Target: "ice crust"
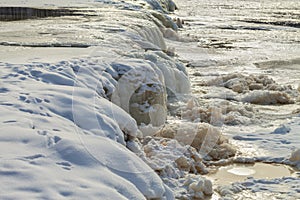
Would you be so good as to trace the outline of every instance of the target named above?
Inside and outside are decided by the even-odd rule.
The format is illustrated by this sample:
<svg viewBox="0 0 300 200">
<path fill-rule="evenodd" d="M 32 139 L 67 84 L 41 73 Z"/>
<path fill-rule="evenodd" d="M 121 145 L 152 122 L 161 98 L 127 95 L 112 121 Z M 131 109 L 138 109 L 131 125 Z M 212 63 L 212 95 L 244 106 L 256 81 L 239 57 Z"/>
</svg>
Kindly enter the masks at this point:
<svg viewBox="0 0 300 200">
<path fill-rule="evenodd" d="M 233 91 L 238 94 L 234 99 L 244 102 L 255 104 L 263 105 L 282 104 L 290 104 L 294 103 L 293 96 L 297 96 L 296 92 L 292 88 L 291 86 L 282 86 L 277 83 L 272 79 L 264 75 L 251 75 L 247 76 L 240 73 L 234 73 L 230 74 L 224 75 L 212 80 L 210 80 L 203 85 L 212 85 L 221 86 L 229 89 Z"/>
</svg>

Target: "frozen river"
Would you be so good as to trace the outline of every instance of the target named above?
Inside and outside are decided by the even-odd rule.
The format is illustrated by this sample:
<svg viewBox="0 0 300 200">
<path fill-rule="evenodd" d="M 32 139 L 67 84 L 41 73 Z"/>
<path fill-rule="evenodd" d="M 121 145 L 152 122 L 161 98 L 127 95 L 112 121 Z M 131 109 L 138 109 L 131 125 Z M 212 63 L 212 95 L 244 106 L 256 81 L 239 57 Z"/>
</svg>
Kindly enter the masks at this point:
<svg viewBox="0 0 300 200">
<path fill-rule="evenodd" d="M 169 42 L 173 46 L 182 61 L 187 63 L 189 73 L 192 85 L 192 89 L 195 100 L 204 107 L 214 107 L 221 108 L 223 115 L 217 120 L 222 124 L 221 130 L 232 139 L 232 143 L 238 146 L 242 156 L 260 158 L 260 160 L 276 163 L 288 158 L 293 150 L 300 147 L 300 103 L 299 99 L 300 81 L 300 4 L 298 0 L 286 1 L 273 1 L 265 0 L 259 1 L 243 0 L 237 1 L 223 0 L 200 1 L 192 0 L 184 1 L 176 0 L 179 8 L 174 17 L 180 17 L 185 23 L 179 33 L 184 37 L 194 38 L 191 42 L 181 43 Z M 293 193 L 291 187 L 294 182 L 282 181 L 283 185 L 277 188 L 278 192 L 263 184 L 252 190 L 258 193 L 246 194 L 235 198 L 263 198 L 259 192 L 266 193 L 265 197 L 294 199 L 299 197 L 299 191 Z M 289 191 L 294 194 L 288 197 L 278 191 Z M 288 94 L 289 101 L 280 102 L 280 98 L 286 97 L 283 93 Z M 261 87 L 257 83 L 265 85 Z M 281 91 L 275 95 L 275 91 Z"/>
<path fill-rule="evenodd" d="M 300 199 L 299 152 L 290 159 L 292 152 L 300 147 L 300 1 L 266 1 L 176 0 L 177 11 L 172 1 L 162 0 L 121 1 L 115 0 L 69 0 L 62 3 L 58 0 L 49 2 L 34 0 L 2 0 L 0 6 L 27 6 L 26 13 L 34 13 L 40 17 L 17 15 L 0 22 L 0 60 L 1 72 L 0 93 L 1 97 L 0 166 L 0 199 L 20 198 L 37 199 L 76 199 L 80 198 L 103 199 L 251 199 Z M 2 8 L 0 12 L 7 12 L 8 8 Z M 9 15 L 1 13 L 1 19 Z M 184 26 L 177 30 L 176 24 Z M 57 7 L 65 7 L 58 12 Z M 46 13 L 52 13 L 50 18 Z"/>
<path fill-rule="evenodd" d="M 177 2 L 179 9 L 176 14 L 185 21 L 184 29 L 180 30 L 181 35 L 194 38 L 193 42 L 169 44 L 174 46 L 180 58 L 188 63 L 193 93 L 197 99 L 205 104 L 223 104 L 223 108 L 227 114 L 236 106 L 245 107 L 248 113 L 239 111 L 239 115 L 235 115 L 230 123 L 233 127 L 224 126 L 225 131 L 229 134 L 240 131 L 251 135 L 254 131 L 264 136 L 263 132 L 271 132 L 283 124 L 291 124 L 292 128 L 291 133 L 295 133 L 299 122 L 299 97 L 296 91 L 300 86 L 300 18 L 299 1 L 181 1 Z M 256 94 L 254 89 L 286 91 L 293 102 L 291 103 L 283 102 L 282 104 L 268 100 L 267 96 Z M 278 89 L 267 86 L 267 88 L 255 88 L 250 82 L 256 79 L 256 84 L 258 77 L 272 79 L 271 84 L 276 84 Z M 300 135 L 296 134 L 287 134 L 281 139 L 292 140 L 284 145 L 293 148 L 299 147 Z M 260 145 L 271 154 L 278 141 L 273 144 Z M 252 139 L 248 139 L 259 145 L 259 139 Z M 262 141 L 268 143 L 268 136 Z M 220 99 L 227 99 L 227 101 L 220 101 Z M 270 140 L 275 139 L 271 135 Z"/>
</svg>

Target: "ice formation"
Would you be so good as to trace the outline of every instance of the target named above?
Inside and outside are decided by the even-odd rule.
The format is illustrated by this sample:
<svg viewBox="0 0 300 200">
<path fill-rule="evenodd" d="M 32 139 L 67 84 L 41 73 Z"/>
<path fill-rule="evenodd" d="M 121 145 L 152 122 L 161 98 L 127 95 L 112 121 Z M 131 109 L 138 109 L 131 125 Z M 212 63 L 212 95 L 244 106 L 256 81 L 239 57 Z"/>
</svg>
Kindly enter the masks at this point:
<svg viewBox="0 0 300 200">
<path fill-rule="evenodd" d="M 253 91 L 248 94 L 244 95 L 241 99 L 241 101 L 250 103 L 255 104 L 265 105 L 280 104 L 289 104 L 294 103 L 294 102 L 288 94 L 283 92 L 275 91 Z"/>
<path fill-rule="evenodd" d="M 293 151 L 290 158 L 290 161 L 295 162 L 300 162 L 300 149 L 296 149 L 298 150 Z"/>
<path fill-rule="evenodd" d="M 211 196 L 213 192 L 212 187 L 212 182 L 199 174 L 207 174 L 208 172 L 205 166 L 202 162 L 202 157 L 195 148 L 191 146 L 182 144 L 177 141 L 178 140 L 167 138 L 151 137 L 147 136 L 149 137 L 144 138 L 143 145 L 143 151 L 145 154 L 141 157 L 153 169 L 160 175 L 167 185 L 168 185 L 173 189 L 176 198 L 185 198 L 190 199 L 194 198 L 203 199 L 207 196 Z"/>
<path fill-rule="evenodd" d="M 187 101 L 186 105 L 183 106 L 176 110 L 176 114 L 186 120 L 194 122 L 203 122 L 208 123 L 219 126 L 223 124 L 230 125 L 245 124 L 249 124 L 253 123 L 257 121 L 255 115 L 257 111 L 250 105 L 222 100 L 221 99 L 218 103 L 206 105 L 200 103 L 195 97 Z"/>
<path fill-rule="evenodd" d="M 228 140 L 221 133 L 217 128 L 205 123 L 193 123 L 184 121 L 182 122 L 177 122 L 169 124 L 165 124 L 161 130 L 156 133 L 156 135 L 161 137 L 175 139 L 180 143 L 185 145 L 189 145 L 198 150 L 202 157 L 208 156 L 213 159 L 217 160 L 234 156 L 236 151 L 234 147 L 228 143 Z"/>
<path fill-rule="evenodd" d="M 244 102 L 255 104 L 265 105 L 276 104 L 289 104 L 294 103 L 293 97 L 295 97 L 295 92 L 290 85 L 286 86 L 279 85 L 272 79 L 264 75 L 257 76 L 253 75 L 246 76 L 239 73 L 231 73 L 233 74 L 224 75 L 219 77 L 215 79 L 210 80 L 202 85 L 213 85 L 222 86 L 231 90 L 237 93 L 235 99 Z"/>
<path fill-rule="evenodd" d="M 224 75 L 208 75 L 209 78 L 203 77 L 203 80 L 198 78 L 195 84 L 198 89 L 200 85 L 199 89 L 195 90 L 196 96 L 188 102 L 185 108 L 177 111 L 177 115 L 190 120 L 212 123 L 212 114 L 215 113 L 218 117 L 213 120 L 228 125 L 236 125 L 240 124 L 247 125 L 258 123 L 262 120 L 266 121 L 273 117 L 265 110 L 260 110 L 261 106 L 268 105 L 280 105 L 293 104 L 296 106 L 299 95 L 297 91 L 290 85 L 281 85 L 265 75 L 244 75 L 240 73 L 231 73 Z M 292 110 L 286 115 L 291 116 L 297 113 L 297 110 Z M 215 108 L 221 109 L 218 115 Z M 195 72 L 197 76 L 201 74 Z M 264 115 L 261 114 L 262 111 Z"/>
<path fill-rule="evenodd" d="M 207 195 L 209 196 L 213 194 L 212 184 L 211 181 L 203 177 L 195 175 L 188 175 L 185 182 L 184 181 L 184 186 L 188 187 L 189 193 L 191 194 L 192 198 L 199 199 L 204 199 L 205 195 Z"/>
<path fill-rule="evenodd" d="M 143 152 L 145 152 L 145 156 L 144 158 L 149 165 L 159 174 L 163 177 L 177 178 L 181 178 L 185 176 L 188 172 L 203 174 L 207 173 L 204 165 L 203 165 L 201 156 L 196 149 L 190 146 L 180 144 L 177 140 L 164 138 L 158 138 L 146 137 L 143 142 Z"/>
</svg>

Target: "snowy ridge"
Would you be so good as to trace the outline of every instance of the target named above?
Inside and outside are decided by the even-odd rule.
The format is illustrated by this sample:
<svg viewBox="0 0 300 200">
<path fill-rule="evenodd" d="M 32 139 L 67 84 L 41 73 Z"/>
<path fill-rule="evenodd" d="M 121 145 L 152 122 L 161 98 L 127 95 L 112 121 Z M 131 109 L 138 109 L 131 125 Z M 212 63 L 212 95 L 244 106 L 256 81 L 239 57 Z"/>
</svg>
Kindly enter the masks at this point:
<svg viewBox="0 0 300 200">
<path fill-rule="evenodd" d="M 81 199 L 85 198 L 98 199 L 174 199 L 173 194 L 156 173 L 143 161 L 135 154 L 130 151 L 126 146 L 138 146 L 135 142 L 135 138 L 141 134 L 139 130 L 135 119 L 130 116 L 130 96 L 125 96 L 126 92 L 133 93 L 137 90 L 144 92 L 152 89 L 149 84 L 157 84 L 164 88 L 158 95 L 161 100 L 162 111 L 166 113 L 166 86 L 174 93 L 182 93 L 189 92 L 189 82 L 183 66 L 172 58 L 167 56 L 163 51 L 167 51 L 160 28 L 155 24 L 159 22 L 147 12 L 141 11 L 125 11 L 111 4 L 101 3 L 102 9 L 96 3 L 95 10 L 102 17 L 100 21 L 95 18 L 91 18 L 91 24 L 72 23 L 72 19 L 46 19 L 57 23 L 51 23 L 40 20 L 33 22 L 27 21 L 20 28 L 23 36 L 20 41 L 0 34 L 7 42 L 28 43 L 46 43 L 51 45 L 51 37 L 58 43 L 69 43 L 75 35 L 78 43 L 87 43 L 94 46 L 86 50 L 87 56 L 79 56 L 79 58 L 67 58 L 60 61 L 47 61 L 47 54 L 25 55 L 22 60 L 1 61 L 1 84 L 0 88 L 1 122 L 0 146 L 1 150 L 0 177 L 1 181 L 0 194 L 0 199 Z M 0 26 L 14 27 L 19 25 L 23 22 L 8 22 Z M 36 34 L 37 30 L 48 32 L 50 36 L 40 37 Z M 38 29 L 32 25 L 37 22 L 41 23 Z M 157 1 L 164 9 L 169 6 Z M 78 21 L 82 22 L 87 18 L 79 17 Z M 29 52 L 35 52 L 34 48 L 28 48 Z M 154 111 L 153 119 L 157 118 Z M 118 21 L 111 19 L 112 15 Z M 50 48 L 49 52 L 56 51 Z"/>
</svg>

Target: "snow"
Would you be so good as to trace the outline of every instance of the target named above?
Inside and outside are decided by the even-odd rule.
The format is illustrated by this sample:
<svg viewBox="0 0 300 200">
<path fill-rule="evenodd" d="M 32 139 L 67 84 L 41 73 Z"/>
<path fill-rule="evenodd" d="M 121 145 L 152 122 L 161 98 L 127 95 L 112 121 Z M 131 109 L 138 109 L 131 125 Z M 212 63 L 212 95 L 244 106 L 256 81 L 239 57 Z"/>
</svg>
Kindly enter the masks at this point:
<svg viewBox="0 0 300 200">
<path fill-rule="evenodd" d="M 2 185 L 0 194 L 1 198 L 43 198 L 47 199 L 58 198 L 64 198 L 71 199 L 89 196 L 96 199 L 98 194 L 108 199 L 108 193 L 104 192 L 106 187 L 111 192 L 109 196 L 118 198 L 139 199 L 143 199 L 143 196 L 130 181 L 118 176 L 96 160 L 85 148 L 76 133 L 76 127 L 69 121 L 63 118 L 55 117 L 47 119 L 36 116 L 31 116 L 32 122 L 30 122 L 30 116 L 26 113 L 19 113 L 13 109 L 2 110 L 6 116 L 11 116 L 8 122 L 5 116 L 0 118 L 2 122 L 6 119 L 6 125 L 1 127 L 1 181 Z M 99 143 L 100 138 L 94 137 L 90 138 L 94 143 L 94 148 L 97 148 L 99 153 L 103 149 Z M 110 143 L 106 150 L 108 151 L 117 150 L 116 143 Z M 125 160 L 136 160 L 136 158 L 131 156 L 133 158 L 124 157 Z M 119 188 L 120 193 L 113 190 L 112 188 Z M 123 147 L 125 152 L 128 151 Z M 151 175 L 148 172 L 147 176 Z M 108 141 L 102 141 L 107 143 Z"/>
<path fill-rule="evenodd" d="M 234 140 L 242 142 L 250 147 L 248 151 L 250 154 L 251 149 L 254 149 L 256 153 L 254 156 L 259 157 L 263 157 L 262 160 L 273 162 L 277 160 L 280 162 L 283 158 L 286 159 L 290 158 L 291 152 L 298 148 L 300 139 L 299 132 L 299 119 L 296 118 L 287 123 L 284 125 L 279 125 L 271 126 L 270 128 L 262 130 L 252 126 L 252 131 L 247 130 L 243 131 L 236 131 L 233 137 Z M 258 148 L 262 151 L 257 151 Z"/>
<path fill-rule="evenodd" d="M 1 120 L 4 125 L 1 128 L 1 166 L 2 170 L 1 177 L 2 183 L 10 185 L 14 182 L 18 182 L 13 188 L 1 187 L 1 198 L 17 197 L 17 193 L 29 198 L 56 197 L 65 196 L 70 199 L 87 196 L 94 198 L 101 194 L 104 198 L 108 197 L 104 188 L 120 188 L 115 191 L 111 191 L 110 197 L 133 199 L 141 199 L 145 197 L 151 198 L 164 196 L 165 187 L 156 173 L 134 154 L 125 148 L 124 133 L 133 137 L 137 136 L 137 126 L 135 120 L 123 110 L 102 97 L 97 97 L 94 91 L 83 87 L 75 87 L 71 85 L 60 84 L 55 79 L 61 75 L 57 73 L 46 81 L 39 77 L 34 76 L 40 67 L 33 64 L 27 68 L 17 65 L 3 66 L 2 81 L 6 89 L 1 95 L 4 95 L 1 102 Z M 67 185 L 70 180 L 73 185 L 57 190 L 55 182 L 61 182 L 62 185 Z M 86 181 L 88 185 L 86 192 L 79 192 L 81 185 Z M 31 189 L 25 188 L 20 190 L 27 181 L 32 179 Z M 44 64 L 43 68 L 45 72 L 50 69 Z M 43 183 L 38 182 L 41 180 L 48 180 Z M 10 92 L 9 96 L 4 93 Z M 99 187 L 104 189 L 99 191 Z M 49 192 L 45 191 L 48 187 Z M 94 172 L 95 176 L 91 176 Z"/>
<path fill-rule="evenodd" d="M 162 34 L 153 17 L 147 12 L 128 12 L 104 2 L 103 7 L 97 8 L 89 1 L 70 0 L 65 2 L 52 1 L 50 5 L 40 1 L 32 1 L 24 2 L 26 6 L 48 7 L 65 6 L 87 6 L 101 14 L 103 20 L 92 19 L 90 24 L 85 23 L 85 18 L 62 18 L 31 21 L 1 23 L 3 30 L 0 36 L 3 40 L 27 45 L 30 47 L 1 47 L 1 101 L 0 168 L 0 177 L 1 181 L 0 194 L 1 199 L 17 198 L 34 199 L 76 199 L 81 198 L 100 199 L 174 199 L 173 192 L 152 169 L 138 156 L 141 152 L 141 145 L 136 138 L 142 137 L 135 120 L 130 114 L 130 98 L 139 87 L 141 92 L 155 89 L 146 84 L 156 84 L 162 88 L 162 94 L 166 102 L 165 79 L 170 78 L 168 85 L 178 85 L 173 90 L 179 93 L 190 92 L 185 89 L 190 87 L 184 67 L 176 60 L 167 56 L 163 51 L 167 50 Z M 78 43 L 87 43 L 93 47 L 83 49 L 51 48 L 52 44 L 72 44 L 72 38 L 77 38 Z M 0 5 L 11 6 L 24 4 L 19 1 L 2 1 Z M 45 44 L 51 47 L 34 49 L 29 45 Z M 144 58 L 151 55 L 158 57 L 156 61 Z M 158 114 L 151 116 L 156 119 L 162 114 L 160 109 Z M 38 31 L 48 33 L 40 37 Z M 134 51 L 138 56 L 134 58 L 130 57 Z M 123 7 L 128 5 L 137 8 L 134 4 L 123 4 Z M 111 20 L 112 13 L 117 20 Z M 182 79 L 181 83 L 176 83 L 178 79 Z M 100 38 L 105 34 L 105 40 Z M 158 119 L 163 123 L 165 119 Z M 167 65 L 163 66 L 164 61 Z"/>
<path fill-rule="evenodd" d="M 206 179 L 206 178 L 199 176 L 194 176 L 190 175 L 186 180 L 184 183 L 184 185 L 188 187 L 191 194 L 192 194 L 192 198 L 198 198 L 203 199 L 204 197 L 204 195 L 212 195 L 213 192 L 212 185 L 211 181 Z"/>
<path fill-rule="evenodd" d="M 264 162 L 285 164 L 299 169 L 299 118 L 293 118 L 298 112 L 299 92 L 290 85 L 282 86 L 282 80 L 263 75 L 251 74 L 260 70 L 252 67 L 269 63 L 258 63 L 267 55 L 253 42 L 246 44 L 257 49 L 255 63 L 236 67 L 235 63 L 247 57 L 245 62 L 249 62 L 248 52 L 237 52 L 234 45 L 242 45 L 240 41 L 233 45 L 230 41 L 218 41 L 218 26 L 224 27 L 224 19 L 218 20 L 209 16 L 187 16 L 187 24 L 179 18 L 173 19 L 167 15 L 178 7 L 170 0 L 115 1 L 111 0 L 69 0 L 62 2 L 56 0 L 49 2 L 33 0 L 2 0 L 0 6 L 26 6 L 51 8 L 62 7 L 76 7 L 87 15 L 5 22 L 0 24 L 0 37 L 4 44 L 20 46 L 1 46 L 0 53 L 1 78 L 0 87 L 1 100 L 0 133 L 0 199 L 167 199 L 204 199 L 213 194 L 213 182 L 201 175 L 209 173 L 207 166 L 218 166 L 233 163 Z M 271 180 L 253 179 L 216 189 L 224 198 L 244 197 L 251 193 L 263 194 L 267 190 L 266 198 L 281 190 L 283 198 L 298 198 L 299 188 L 292 185 L 299 185 L 299 173 L 292 177 L 285 177 Z M 175 48 L 181 50 L 185 48 L 190 67 L 202 67 L 200 72 L 194 69 L 188 70 L 194 79 L 192 87 L 184 64 L 178 61 Z M 270 125 L 265 122 L 276 118 L 278 107 L 285 113 L 289 112 L 290 122 L 279 120 Z M 238 153 L 244 156 L 247 144 L 257 157 L 233 157 Z M 249 176 L 249 171 L 238 168 L 231 173 Z M 224 127 L 233 139 L 229 141 L 221 132 Z M 223 46 L 232 47 L 232 51 L 217 50 Z M 190 97 L 191 89 L 198 92 L 196 97 Z M 257 123 L 261 124 L 265 129 L 257 131 Z M 193 15 L 199 10 L 191 10 L 189 15 Z M 262 117 L 266 110 L 270 111 L 269 115 Z M 204 32 L 213 27 L 215 31 Z M 239 149 L 230 143 L 239 144 Z M 202 28 L 194 30 L 201 23 Z M 248 71 L 251 75 L 238 71 Z M 268 56 L 275 58 L 277 53 Z M 182 34 L 186 34 L 190 39 L 185 38 Z M 208 46 L 213 48 L 204 51 Z M 197 25 L 199 19 L 204 20 Z M 172 100 L 180 101 L 172 104 Z M 297 79 L 297 73 L 292 78 Z M 52 46 L 65 46 L 60 48 Z"/>
</svg>

